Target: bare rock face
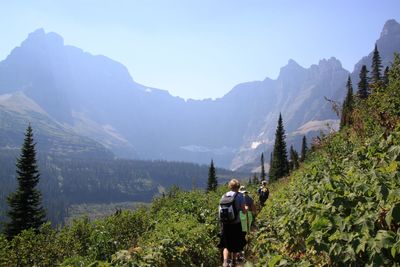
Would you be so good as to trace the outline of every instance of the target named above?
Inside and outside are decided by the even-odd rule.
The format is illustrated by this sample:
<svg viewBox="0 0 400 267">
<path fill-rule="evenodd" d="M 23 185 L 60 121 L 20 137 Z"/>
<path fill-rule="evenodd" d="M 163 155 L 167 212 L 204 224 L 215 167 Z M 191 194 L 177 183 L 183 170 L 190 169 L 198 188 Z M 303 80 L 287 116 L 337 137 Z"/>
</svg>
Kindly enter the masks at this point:
<svg viewBox="0 0 400 267">
<path fill-rule="evenodd" d="M 167 91 L 144 86 L 135 82 L 130 75 L 125 66 L 104 56 L 90 54 L 72 46 L 65 45 L 62 37 L 55 33 L 46 33 L 42 28 L 29 35 L 20 47 L 16 47 L 4 61 L 0 62 L 0 109 L 6 112 L 13 112 L 7 108 L 16 106 L 6 101 L 17 101 L 15 97 L 5 97 L 17 93 L 24 96 L 24 103 L 30 107 L 21 108 L 31 118 L 50 121 L 63 130 L 99 144 L 113 152 L 117 157 L 187 161 L 209 164 L 212 157 L 218 166 L 236 169 L 246 166 L 247 171 L 258 165 L 260 155 L 263 151 L 267 163 L 274 138 L 278 115 L 282 113 L 287 136 L 288 147 L 293 144 L 298 150 L 303 133 L 310 138 L 319 133 L 320 128 L 334 129 L 338 119 L 331 106 L 323 97 L 341 101 L 345 93 L 345 83 L 349 73 L 336 58 L 323 59 L 317 64 L 304 68 L 291 59 L 286 66 L 282 67 L 278 78 L 239 84 L 223 97 L 215 100 L 185 100 L 170 95 Z M 395 51 L 400 51 L 400 25 L 394 20 L 389 20 L 385 25 L 377 42 L 384 66 L 388 65 Z M 358 83 L 358 72 L 364 63 L 370 68 L 372 57 L 372 53 L 357 63 L 352 74 L 353 84 Z M 375 44 L 371 44 L 372 51 Z"/>
<path fill-rule="evenodd" d="M 394 52 L 400 52 L 400 24 L 396 20 L 392 19 L 386 22 L 380 35 L 380 38 L 376 42 L 378 50 L 380 54 L 383 66 L 385 67 L 390 65 L 393 58 Z M 362 65 L 366 65 L 368 70 L 371 70 L 371 66 L 372 62 L 373 52 L 372 52 L 367 56 L 362 58 L 355 66 L 351 76 L 354 86 L 360 81 L 358 76 L 361 69 Z M 371 52 L 374 48 L 374 44 L 371 44 Z"/>
</svg>

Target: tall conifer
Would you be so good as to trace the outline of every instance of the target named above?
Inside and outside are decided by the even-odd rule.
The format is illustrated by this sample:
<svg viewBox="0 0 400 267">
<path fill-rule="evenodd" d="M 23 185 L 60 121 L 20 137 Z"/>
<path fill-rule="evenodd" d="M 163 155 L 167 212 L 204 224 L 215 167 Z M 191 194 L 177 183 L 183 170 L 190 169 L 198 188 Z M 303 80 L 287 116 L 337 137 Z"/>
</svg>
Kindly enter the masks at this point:
<svg viewBox="0 0 400 267">
<path fill-rule="evenodd" d="M 388 87 L 387 86 L 389 82 L 389 67 L 387 66 L 384 71 L 383 79 L 382 80 L 384 87 Z"/>
<path fill-rule="evenodd" d="M 294 170 L 298 169 L 299 165 L 299 159 L 297 151 L 294 149 L 292 145 L 291 144 L 290 151 L 290 155 L 289 168 L 290 170 Z"/>
<path fill-rule="evenodd" d="M 360 80 L 358 84 L 358 95 L 361 99 L 365 99 L 368 97 L 369 93 L 369 88 L 368 75 L 368 71 L 366 65 L 363 65 L 360 72 L 359 76 Z"/>
<path fill-rule="evenodd" d="M 271 175 L 270 177 L 271 170 L 273 159 L 273 150 L 270 154 L 270 158 L 269 169 L 268 175 L 270 180 Z"/>
<path fill-rule="evenodd" d="M 207 192 L 211 191 L 215 191 L 218 185 L 218 183 L 216 175 L 216 170 L 214 166 L 213 160 L 211 160 L 211 163 L 209 168 L 208 177 L 207 188 Z"/>
<path fill-rule="evenodd" d="M 373 54 L 371 69 L 372 79 L 372 83 L 378 85 L 381 81 L 381 77 L 382 63 L 377 46 L 377 44 L 375 44 L 375 46 Z"/>
<path fill-rule="evenodd" d="M 273 156 L 272 165 L 270 171 L 270 180 L 277 180 L 287 175 L 289 166 L 288 165 L 287 152 L 285 138 L 285 132 L 282 117 L 280 113 L 279 117 L 275 137 L 275 143 L 273 152 Z"/>
<path fill-rule="evenodd" d="M 342 114 L 340 124 L 340 128 L 341 128 L 347 125 L 351 125 L 352 123 L 352 119 L 351 115 L 353 110 L 353 91 L 352 84 L 350 76 L 349 75 L 346 86 L 347 90 L 347 94 L 345 99 L 343 103 L 342 110 Z"/>
<path fill-rule="evenodd" d="M 262 181 L 266 179 L 266 176 L 264 164 L 264 155 L 262 152 L 261 157 L 261 173 L 260 177 Z"/>
<path fill-rule="evenodd" d="M 18 186 L 15 192 L 12 193 L 8 196 L 7 201 L 11 209 L 7 212 L 10 220 L 5 226 L 5 234 L 10 239 L 24 230 L 32 228 L 36 230 L 45 222 L 45 212 L 42 206 L 42 197 L 40 191 L 36 187 L 39 182 L 40 176 L 36 160 L 36 156 L 35 145 L 31 126 L 29 125 L 26 131 L 24 141 L 21 152 L 16 164 Z"/>
<path fill-rule="evenodd" d="M 254 173 L 253 176 L 253 184 L 258 185 L 260 182 L 256 173 Z"/>
<path fill-rule="evenodd" d="M 303 162 L 305 160 L 308 149 L 306 137 L 304 134 L 302 141 L 301 152 L 301 161 Z"/>
</svg>

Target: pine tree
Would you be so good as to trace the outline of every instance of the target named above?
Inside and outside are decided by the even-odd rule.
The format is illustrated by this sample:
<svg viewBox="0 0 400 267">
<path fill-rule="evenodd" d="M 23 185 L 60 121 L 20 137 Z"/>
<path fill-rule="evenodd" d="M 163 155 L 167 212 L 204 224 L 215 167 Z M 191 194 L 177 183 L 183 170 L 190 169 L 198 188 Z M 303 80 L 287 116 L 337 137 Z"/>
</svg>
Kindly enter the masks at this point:
<svg viewBox="0 0 400 267">
<path fill-rule="evenodd" d="M 299 167 L 299 156 L 297 151 L 296 150 L 292 150 L 294 151 L 294 169 L 298 169 Z"/>
<path fill-rule="evenodd" d="M 353 100 L 353 91 L 352 84 L 350 76 L 349 75 L 348 80 L 346 86 L 347 90 L 347 94 L 345 99 L 343 103 L 342 110 L 342 114 L 340 124 L 340 128 L 342 128 L 347 125 L 351 125 L 352 123 Z"/>
<path fill-rule="evenodd" d="M 291 145 L 290 150 L 290 155 L 289 168 L 291 171 L 294 170 L 298 169 L 299 165 L 299 159 L 297 151 Z"/>
<path fill-rule="evenodd" d="M 383 80 L 382 78 L 383 86 L 386 88 L 388 86 L 389 80 L 389 67 L 387 66 L 384 71 Z"/>
<path fill-rule="evenodd" d="M 270 155 L 269 171 L 268 174 L 269 178 L 270 178 L 271 168 L 273 160 L 273 150 Z"/>
<path fill-rule="evenodd" d="M 261 157 L 261 172 L 260 177 L 262 181 L 266 179 L 266 176 L 264 164 L 264 156 L 262 152 Z"/>
<path fill-rule="evenodd" d="M 273 181 L 283 177 L 287 175 L 289 166 L 288 167 L 287 151 L 286 149 L 285 134 L 282 117 L 280 113 L 280 115 L 278 121 L 278 125 L 276 131 L 275 137 L 275 141 L 273 153 L 273 158 L 272 165 L 270 171 L 270 179 Z"/>
<path fill-rule="evenodd" d="M 207 192 L 214 191 L 215 191 L 218 185 L 218 183 L 216 175 L 216 170 L 214 166 L 213 160 L 211 160 L 211 163 L 209 168 L 208 177 L 207 188 Z"/>
<path fill-rule="evenodd" d="M 365 99 L 368 97 L 369 93 L 368 73 L 368 71 L 365 65 L 363 65 L 360 72 L 359 76 L 360 80 L 358 84 L 358 95 L 361 99 Z"/>
<path fill-rule="evenodd" d="M 253 184 L 258 185 L 260 182 L 258 178 L 256 173 L 254 173 L 253 176 Z"/>
<path fill-rule="evenodd" d="M 373 70 L 371 71 L 372 77 L 372 83 L 377 85 L 381 82 L 381 78 L 382 62 L 380 57 L 379 52 L 377 48 L 377 44 L 375 44 L 375 46 L 373 54 L 371 69 Z"/>
<path fill-rule="evenodd" d="M 10 209 L 7 213 L 10 219 L 10 220 L 5 226 L 5 234 L 10 239 L 24 230 L 32 228 L 36 230 L 45 222 L 45 212 L 41 203 L 42 197 L 40 191 L 36 187 L 39 182 L 40 176 L 36 160 L 35 144 L 33 140 L 33 135 L 31 126 L 29 125 L 26 131 L 23 145 L 22 147 L 20 156 L 16 163 L 17 171 L 17 177 L 18 185 L 17 190 L 9 195 L 7 199 Z"/>
<path fill-rule="evenodd" d="M 301 155 L 301 160 L 299 160 L 303 162 L 305 160 L 308 149 L 306 138 L 306 136 L 304 135 L 302 140 Z"/>
</svg>

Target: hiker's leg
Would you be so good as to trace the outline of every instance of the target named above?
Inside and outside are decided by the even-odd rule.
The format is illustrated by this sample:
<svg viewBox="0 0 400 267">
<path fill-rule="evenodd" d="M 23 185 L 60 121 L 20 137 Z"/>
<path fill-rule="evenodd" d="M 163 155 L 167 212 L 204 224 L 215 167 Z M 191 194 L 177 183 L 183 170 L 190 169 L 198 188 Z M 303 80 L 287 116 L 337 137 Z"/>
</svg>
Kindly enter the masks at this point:
<svg viewBox="0 0 400 267">
<path fill-rule="evenodd" d="M 231 262 L 229 258 L 230 253 L 229 252 L 227 248 L 224 248 L 223 251 L 223 265 L 221 266 L 225 267 L 229 267 L 230 266 L 230 262 Z"/>
<path fill-rule="evenodd" d="M 223 257 L 224 261 L 229 259 L 229 252 L 227 248 L 224 248 L 223 253 Z"/>
</svg>

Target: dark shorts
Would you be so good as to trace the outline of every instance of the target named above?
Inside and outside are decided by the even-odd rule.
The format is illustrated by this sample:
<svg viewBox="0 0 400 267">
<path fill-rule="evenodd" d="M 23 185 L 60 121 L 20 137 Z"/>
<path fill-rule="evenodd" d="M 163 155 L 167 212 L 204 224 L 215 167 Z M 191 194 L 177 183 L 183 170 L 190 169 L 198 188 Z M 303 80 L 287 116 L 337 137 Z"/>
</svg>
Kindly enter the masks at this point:
<svg viewBox="0 0 400 267">
<path fill-rule="evenodd" d="M 221 241 L 220 242 L 219 247 L 223 248 L 227 248 L 229 252 L 241 252 L 246 244 L 245 235 L 245 234 L 242 230 L 241 223 L 236 223 L 238 224 L 223 224 L 222 229 Z"/>
</svg>

